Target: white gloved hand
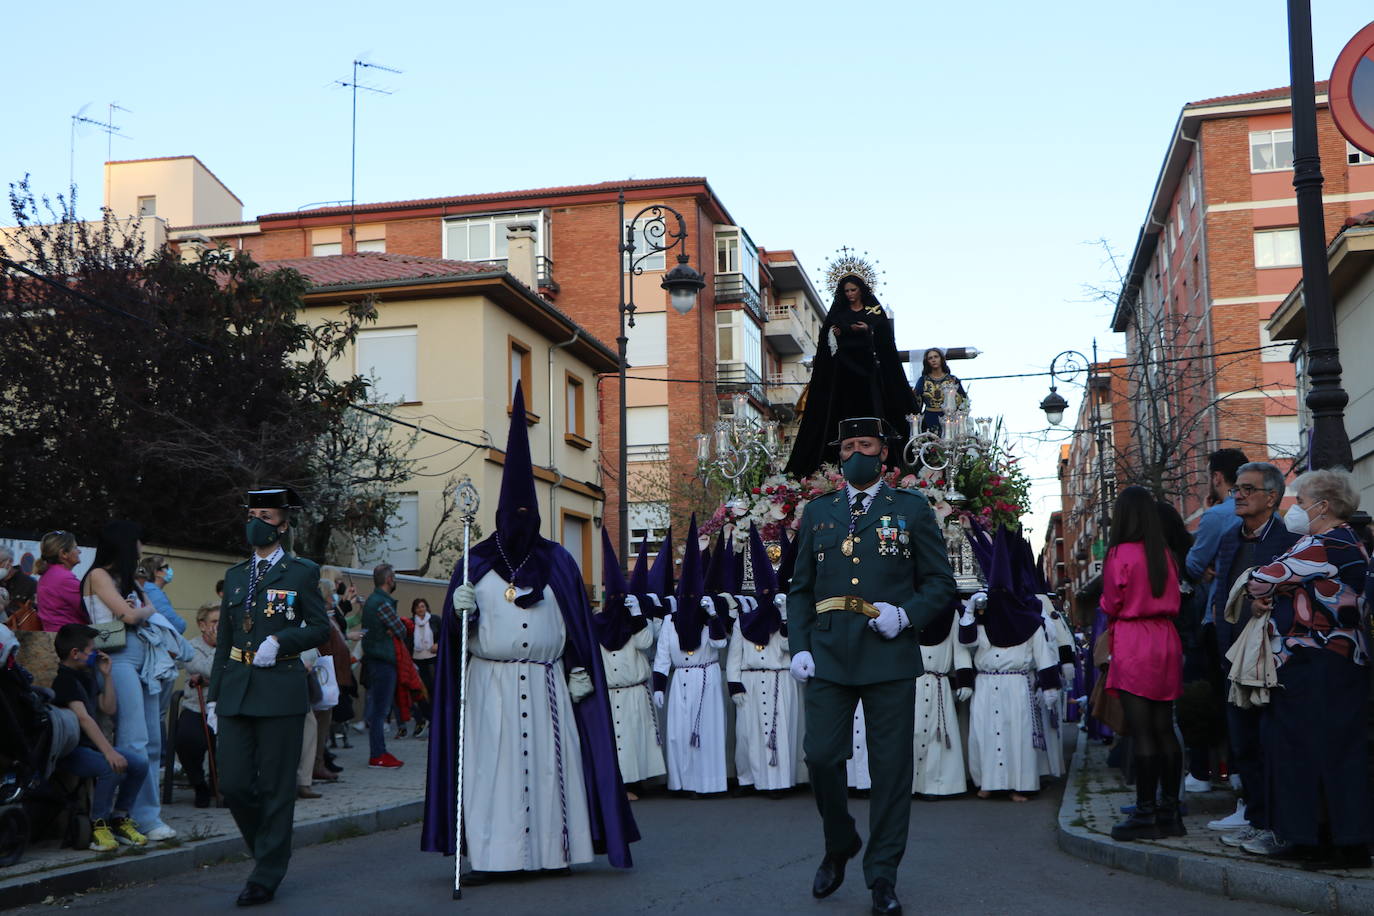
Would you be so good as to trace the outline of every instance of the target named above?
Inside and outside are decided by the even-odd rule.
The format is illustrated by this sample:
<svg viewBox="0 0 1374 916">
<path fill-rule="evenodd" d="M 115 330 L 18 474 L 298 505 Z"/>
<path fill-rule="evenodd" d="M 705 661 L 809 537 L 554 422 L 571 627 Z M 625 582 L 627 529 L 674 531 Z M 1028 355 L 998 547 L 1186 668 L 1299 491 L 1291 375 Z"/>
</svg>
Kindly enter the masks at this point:
<svg viewBox="0 0 1374 916">
<path fill-rule="evenodd" d="M 470 583 L 465 583 L 454 589 L 452 598 L 454 610 L 460 613 L 466 611 L 470 612 L 476 610 L 475 587 Z"/>
<path fill-rule="evenodd" d="M 252 666 L 257 667 L 270 667 L 275 664 L 279 648 L 279 644 L 275 636 L 268 636 L 260 645 L 253 657 Z"/>
<path fill-rule="evenodd" d="M 636 596 L 632 595 L 626 595 L 625 603 L 631 617 L 642 617 L 642 610 L 640 604 Z"/>
<path fill-rule="evenodd" d="M 1057 707 L 1060 696 L 1060 689 L 1049 689 L 1042 691 L 1042 694 L 1046 707 L 1052 709 Z"/>
<path fill-rule="evenodd" d="M 570 697 L 574 703 L 580 702 L 595 691 L 590 675 L 585 668 L 578 667 L 573 669 L 569 677 L 568 687 Z"/>
<path fill-rule="evenodd" d="M 662 709 L 665 701 L 665 695 L 663 691 L 655 691 L 653 694 L 653 700 L 654 704 L 657 708 Z"/>
<path fill-rule="evenodd" d="M 1066 663 L 1061 666 L 1061 679 L 1064 685 L 1073 685 L 1075 677 L 1075 666 L 1071 664 Z"/>
<path fill-rule="evenodd" d="M 976 620 L 974 605 L 980 598 L 985 602 L 987 597 L 986 593 L 979 591 L 964 601 L 964 610 L 959 622 L 961 626 L 969 626 L 974 624 Z"/>
<path fill-rule="evenodd" d="M 780 593 L 774 596 L 774 604 L 781 616 L 782 620 L 787 621 L 787 595 L 784 593 Z"/>
<path fill-rule="evenodd" d="M 886 602 L 877 602 L 873 605 L 881 612 L 878 617 L 869 619 L 868 627 L 885 639 L 895 638 L 909 623 L 903 610 L 899 607 Z"/>
<path fill-rule="evenodd" d="M 746 693 L 739 693 L 731 694 L 731 700 L 737 708 L 741 708 L 745 705 L 746 699 Z"/>
<path fill-rule="evenodd" d="M 210 701 L 205 704 L 205 715 L 206 723 L 209 729 L 217 734 L 217 728 L 218 724 L 217 715 L 217 701 Z"/>
<path fill-rule="evenodd" d="M 790 665 L 790 671 L 793 677 L 799 682 L 805 682 L 816 674 L 816 670 L 812 654 L 808 651 L 802 651 L 793 655 Z"/>
<path fill-rule="evenodd" d="M 957 702 L 965 702 L 970 699 L 973 693 L 973 688 L 967 687 L 961 687 L 956 690 L 956 698 Z"/>
<path fill-rule="evenodd" d="M 717 616 L 717 613 L 713 601 L 708 597 L 703 597 L 700 601 L 700 605 L 707 614 L 708 617 L 713 618 Z"/>
</svg>

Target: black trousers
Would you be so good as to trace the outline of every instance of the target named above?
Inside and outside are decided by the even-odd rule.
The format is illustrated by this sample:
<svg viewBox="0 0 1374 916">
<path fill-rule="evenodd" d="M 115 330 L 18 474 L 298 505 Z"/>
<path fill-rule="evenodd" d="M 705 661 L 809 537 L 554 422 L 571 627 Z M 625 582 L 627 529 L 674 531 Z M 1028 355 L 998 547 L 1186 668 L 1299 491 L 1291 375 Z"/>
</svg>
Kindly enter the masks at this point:
<svg viewBox="0 0 1374 916">
<path fill-rule="evenodd" d="M 190 783 L 195 787 L 206 783 L 205 770 L 205 760 L 207 753 L 214 753 L 214 733 L 210 731 L 210 741 L 207 746 L 205 729 L 200 713 L 187 709 L 181 709 L 177 722 L 175 752 Z"/>
<path fill-rule="evenodd" d="M 417 723 L 426 723 L 431 720 L 432 702 L 437 658 L 415 659 L 417 669 L 428 698 L 415 701 L 413 714 Z"/>
</svg>

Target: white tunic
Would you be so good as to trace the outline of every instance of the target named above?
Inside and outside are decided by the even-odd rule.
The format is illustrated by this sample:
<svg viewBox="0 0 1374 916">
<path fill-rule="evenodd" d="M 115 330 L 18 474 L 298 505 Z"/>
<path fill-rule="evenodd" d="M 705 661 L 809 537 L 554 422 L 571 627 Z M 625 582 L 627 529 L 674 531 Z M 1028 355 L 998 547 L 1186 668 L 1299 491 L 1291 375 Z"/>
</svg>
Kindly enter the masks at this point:
<svg viewBox="0 0 1374 916">
<path fill-rule="evenodd" d="M 973 663 L 977 673 L 970 714 L 969 767 L 971 777 L 979 789 L 987 791 L 1006 790 L 1032 792 L 1040 789 L 1039 768 L 1033 736 L 1032 697 L 1038 702 L 1035 680 L 1037 671 L 1057 664 L 1041 629 L 1037 628 L 1027 642 L 1008 648 L 995 647 L 989 642 L 984 628 L 979 625 Z"/>
<path fill-rule="evenodd" d="M 958 642 L 958 626 L 955 622 L 943 642 L 931 646 L 921 645 L 922 660 L 925 672 L 916 682 L 913 783 L 913 793 L 938 796 L 960 794 L 967 790 L 963 743 L 956 708 L 952 679 L 954 670 L 973 667 L 970 650 Z"/>
<path fill-rule="evenodd" d="M 1072 666 L 1061 666 L 1061 681 L 1065 675 L 1065 668 L 1069 670 L 1068 680 L 1062 684 L 1059 698 L 1052 708 L 1040 697 L 1046 737 L 1046 746 L 1044 750 L 1036 749 L 1041 776 L 1061 777 L 1066 773 L 1062 733 L 1062 727 L 1067 709 L 1067 702 L 1072 683 Z M 1049 645 L 1049 650 L 1058 661 L 1061 645 L 1073 649 L 1072 633 L 1062 615 L 1058 615 L 1058 619 L 1052 616 L 1053 608 L 1045 597 L 1041 597 L 1045 636 Z"/>
<path fill-rule="evenodd" d="M 632 783 L 663 775 L 666 771 L 656 711 L 652 704 L 650 679 L 651 671 L 646 652 L 653 646 L 654 626 L 646 625 L 619 649 L 612 651 L 601 649 L 608 686 L 617 746 L 617 754 L 623 782 Z"/>
<path fill-rule="evenodd" d="M 767 644 L 761 646 L 746 639 L 738 622 L 731 636 L 727 660 L 727 681 L 741 683 L 745 686 L 744 703 L 736 709 L 735 765 L 739 784 L 765 791 L 787 789 L 801 782 L 803 715 L 798 686 L 789 671 L 791 658 L 787 639 L 778 632 L 772 633 Z"/>
<path fill-rule="evenodd" d="M 561 661 L 566 637 L 562 612 L 548 587 L 542 600 L 526 610 L 504 600 L 505 581 L 491 570 L 475 585 L 479 619 L 469 639 L 468 696 L 465 705 L 464 826 L 472 868 L 483 871 L 556 869 L 594 859 L 579 737 Z"/>
<path fill-rule="evenodd" d="M 862 701 L 856 704 L 853 725 L 853 735 L 850 759 L 846 762 L 848 788 L 868 791 L 871 787 L 866 739 L 866 729 Z"/>
<path fill-rule="evenodd" d="M 721 676 L 717 650 L 727 645 L 726 640 L 710 640 L 704 625 L 698 649 L 688 653 L 681 649 L 670 613 L 665 618 L 660 633 L 654 665 L 655 672 L 665 675 L 672 671 L 668 695 L 665 740 L 669 790 L 714 793 L 726 791 L 725 716 Z"/>
</svg>

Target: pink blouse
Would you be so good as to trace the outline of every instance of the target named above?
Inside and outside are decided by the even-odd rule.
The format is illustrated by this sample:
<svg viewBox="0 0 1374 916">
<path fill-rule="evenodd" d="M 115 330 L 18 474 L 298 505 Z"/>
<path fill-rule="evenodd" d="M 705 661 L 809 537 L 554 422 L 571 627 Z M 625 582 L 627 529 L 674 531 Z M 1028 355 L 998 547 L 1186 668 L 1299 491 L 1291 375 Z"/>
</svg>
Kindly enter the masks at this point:
<svg viewBox="0 0 1374 916">
<path fill-rule="evenodd" d="M 1162 596 L 1156 597 L 1152 593 L 1144 547 L 1141 542 L 1126 542 L 1113 547 L 1106 558 L 1103 579 L 1102 611 L 1111 619 L 1135 619 L 1157 617 L 1177 617 L 1180 605 L 1180 591 L 1177 573 L 1172 557 L 1166 554 L 1168 568 L 1165 586 Z"/>
<path fill-rule="evenodd" d="M 62 564 L 53 564 L 46 569 L 39 580 L 36 593 L 36 609 L 43 631 L 55 632 L 67 623 L 89 624 L 90 620 L 80 596 L 80 583 L 74 574 Z"/>
</svg>

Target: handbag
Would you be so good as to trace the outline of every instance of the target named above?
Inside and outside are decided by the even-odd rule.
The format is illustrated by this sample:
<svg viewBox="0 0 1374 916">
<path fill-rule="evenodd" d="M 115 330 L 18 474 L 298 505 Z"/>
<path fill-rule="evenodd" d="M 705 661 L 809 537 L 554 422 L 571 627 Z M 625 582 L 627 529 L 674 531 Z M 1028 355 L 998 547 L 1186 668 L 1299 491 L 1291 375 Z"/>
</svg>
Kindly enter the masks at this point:
<svg viewBox="0 0 1374 916">
<path fill-rule="evenodd" d="M 311 670 L 311 706 L 314 711 L 331 711 L 339 702 L 339 689 L 333 665 L 333 657 L 326 655 L 322 655 Z"/>
<path fill-rule="evenodd" d="M 26 599 L 13 605 L 6 625 L 14 632 L 27 632 L 42 631 L 42 626 L 32 599 Z"/>
<path fill-rule="evenodd" d="M 96 648 L 103 651 L 122 650 L 127 646 L 127 632 L 128 628 L 124 622 L 116 619 L 110 621 L 91 624 L 97 632 L 94 643 Z"/>
</svg>

